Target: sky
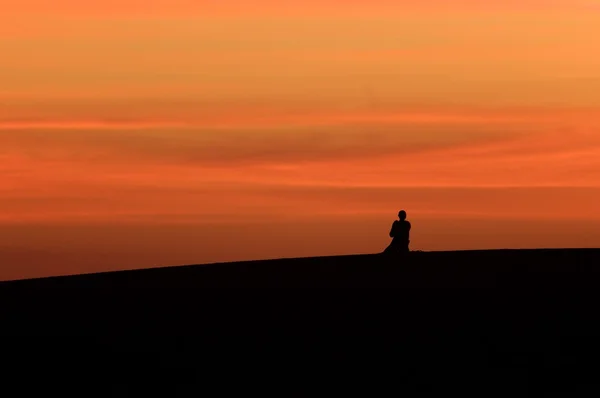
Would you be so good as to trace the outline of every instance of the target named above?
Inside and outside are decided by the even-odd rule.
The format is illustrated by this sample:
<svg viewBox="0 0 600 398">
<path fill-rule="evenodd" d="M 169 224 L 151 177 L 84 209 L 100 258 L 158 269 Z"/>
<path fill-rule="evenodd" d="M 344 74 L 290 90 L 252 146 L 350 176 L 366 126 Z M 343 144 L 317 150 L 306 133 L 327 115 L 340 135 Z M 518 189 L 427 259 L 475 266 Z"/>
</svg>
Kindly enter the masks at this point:
<svg viewBox="0 0 600 398">
<path fill-rule="evenodd" d="M 399 210 L 406 209 L 412 225 L 412 250 L 445 250 L 600 246 L 600 0 L 507 0 L 502 2 L 427 0 L 316 0 L 106 0 L 93 4 L 76 0 L 4 0 L 0 14 L 0 280 L 162 266 L 243 260 L 381 252 L 389 243 L 388 231 Z"/>
</svg>

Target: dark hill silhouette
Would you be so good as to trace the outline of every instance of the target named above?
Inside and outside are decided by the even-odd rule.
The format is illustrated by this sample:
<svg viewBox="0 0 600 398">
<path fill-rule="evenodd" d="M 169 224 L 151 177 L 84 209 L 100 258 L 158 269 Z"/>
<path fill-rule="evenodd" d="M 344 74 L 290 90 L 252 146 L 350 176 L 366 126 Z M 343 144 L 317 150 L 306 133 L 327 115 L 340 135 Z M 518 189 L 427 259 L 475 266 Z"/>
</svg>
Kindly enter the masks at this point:
<svg viewBox="0 0 600 398">
<path fill-rule="evenodd" d="M 68 276 L 0 282 L 0 289 L 31 288 L 71 288 L 96 287 L 100 288 L 241 287 L 253 288 L 272 287 L 284 288 L 293 287 L 363 287 L 488 288 L 537 287 L 546 286 L 551 288 L 574 286 L 599 282 L 595 279 L 600 271 L 595 262 L 600 258 L 600 249 L 537 249 L 533 250 L 494 250 L 439 252 L 413 252 L 397 258 L 383 254 L 320 257 L 238 262 L 188 266 L 180 266 Z"/>
<path fill-rule="evenodd" d="M 26 363 L 29 377 L 54 370 L 70 376 L 60 388 L 85 379 L 95 389 L 117 391 L 123 396 L 162 391 L 170 395 L 208 392 L 217 379 L 219 391 L 272 392 L 282 395 L 338 395 L 346 391 L 374 395 L 386 392 L 422 395 L 472 392 L 479 396 L 545 396 L 600 392 L 596 378 L 600 356 L 600 329 L 598 312 L 600 277 L 600 249 L 567 249 L 559 250 L 507 250 L 447 252 L 413 252 L 396 259 L 380 254 L 245 262 L 127 271 L 0 283 L 1 333 L 11 344 L 2 355 L 6 364 Z M 377 287 L 381 289 L 267 289 L 214 290 L 209 287 Z"/>
</svg>

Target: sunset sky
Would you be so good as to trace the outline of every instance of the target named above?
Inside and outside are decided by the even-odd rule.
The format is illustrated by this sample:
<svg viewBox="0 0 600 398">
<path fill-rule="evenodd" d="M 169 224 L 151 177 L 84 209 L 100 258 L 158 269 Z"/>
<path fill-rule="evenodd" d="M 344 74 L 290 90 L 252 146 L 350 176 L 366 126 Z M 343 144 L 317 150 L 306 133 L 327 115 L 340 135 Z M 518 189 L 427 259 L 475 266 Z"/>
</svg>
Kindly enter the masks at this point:
<svg viewBox="0 0 600 398">
<path fill-rule="evenodd" d="M 0 280 L 143 267 L 270 258 L 380 252 L 389 244 L 388 231 L 399 209 L 406 209 L 413 225 L 412 250 L 431 250 L 600 246 L 600 0 L 344 0 L 107 0 L 95 2 L 76 0 L 3 0 L 0 12 Z"/>
</svg>

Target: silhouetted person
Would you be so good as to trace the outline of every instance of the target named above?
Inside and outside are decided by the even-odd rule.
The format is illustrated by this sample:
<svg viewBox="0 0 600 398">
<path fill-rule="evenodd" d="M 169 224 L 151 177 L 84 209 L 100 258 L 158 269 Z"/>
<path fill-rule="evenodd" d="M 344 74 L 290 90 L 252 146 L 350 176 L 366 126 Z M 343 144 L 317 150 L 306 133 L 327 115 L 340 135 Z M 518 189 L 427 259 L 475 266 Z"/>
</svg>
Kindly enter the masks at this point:
<svg viewBox="0 0 600 398">
<path fill-rule="evenodd" d="M 391 238 L 393 238 L 391 243 L 386 249 L 383 253 L 394 254 L 403 254 L 409 252 L 410 234 L 411 226 L 410 222 L 406 220 L 408 214 L 402 209 L 398 214 L 399 220 L 394 221 L 389 234 Z"/>
</svg>

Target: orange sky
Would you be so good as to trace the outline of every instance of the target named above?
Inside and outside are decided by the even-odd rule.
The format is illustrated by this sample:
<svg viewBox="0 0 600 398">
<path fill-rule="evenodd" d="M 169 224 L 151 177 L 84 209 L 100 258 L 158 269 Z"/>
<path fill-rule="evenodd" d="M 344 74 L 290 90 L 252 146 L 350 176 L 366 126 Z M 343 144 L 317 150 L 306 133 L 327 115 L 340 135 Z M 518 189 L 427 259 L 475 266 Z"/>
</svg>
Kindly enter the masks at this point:
<svg viewBox="0 0 600 398">
<path fill-rule="evenodd" d="M 452 1 L 344 1 L 291 1 L 125 0 L 88 3 L 74 0 L 9 0 L 0 14 L 0 279 L 5 279 L 163 265 L 264 258 L 378 252 L 388 244 L 387 230 L 400 207 L 407 209 L 414 226 L 413 249 L 429 250 L 516 247 L 600 247 L 600 2 L 591 0 Z"/>
</svg>

